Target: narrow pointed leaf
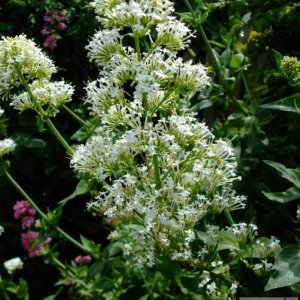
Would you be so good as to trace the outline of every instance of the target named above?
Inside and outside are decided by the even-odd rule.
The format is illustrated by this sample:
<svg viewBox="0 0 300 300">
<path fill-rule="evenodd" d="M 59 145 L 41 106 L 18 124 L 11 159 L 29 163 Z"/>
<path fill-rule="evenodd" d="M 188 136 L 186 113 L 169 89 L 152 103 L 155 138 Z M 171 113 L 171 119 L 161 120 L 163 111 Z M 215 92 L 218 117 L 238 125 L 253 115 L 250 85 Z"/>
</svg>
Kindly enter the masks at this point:
<svg viewBox="0 0 300 300">
<path fill-rule="evenodd" d="M 73 199 L 78 196 L 81 195 L 88 193 L 92 188 L 95 182 L 94 180 L 89 180 L 81 179 L 77 185 L 75 191 L 70 195 L 59 202 L 60 205 L 65 205 L 69 200 Z"/>
<path fill-rule="evenodd" d="M 299 199 L 300 199 L 300 190 L 294 187 L 292 187 L 285 191 L 281 192 L 262 192 L 269 200 L 281 203 L 287 203 L 294 200 Z"/>
<path fill-rule="evenodd" d="M 289 112 L 300 114 L 300 93 L 297 93 L 293 95 L 274 102 L 269 103 L 261 105 L 258 107 L 265 109 L 271 109 Z"/>
</svg>

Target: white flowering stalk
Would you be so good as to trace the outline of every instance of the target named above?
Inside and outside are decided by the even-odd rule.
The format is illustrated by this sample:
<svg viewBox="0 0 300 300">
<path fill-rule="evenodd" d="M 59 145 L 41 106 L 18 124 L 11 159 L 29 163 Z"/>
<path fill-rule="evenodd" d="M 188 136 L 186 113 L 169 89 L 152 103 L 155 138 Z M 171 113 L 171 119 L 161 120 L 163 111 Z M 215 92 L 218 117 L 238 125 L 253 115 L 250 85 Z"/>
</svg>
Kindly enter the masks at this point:
<svg viewBox="0 0 300 300">
<path fill-rule="evenodd" d="M 98 116 L 102 126 L 96 129 L 93 136 L 83 145 L 79 145 L 71 160 L 72 167 L 82 175 L 96 178 L 103 187 L 95 199 L 88 204 L 88 208 L 118 221 L 117 230 L 110 235 L 110 239 L 119 241 L 125 256 L 139 267 L 152 267 L 163 256 L 186 267 L 203 270 L 203 292 L 210 297 L 230 299 L 235 293 L 239 284 L 229 275 L 230 264 L 222 261 L 215 251 L 228 250 L 246 264 L 249 257 L 241 247 L 253 241 L 256 235 L 256 226 L 242 223 L 233 224 L 229 211 L 245 208 L 246 196 L 237 195 L 233 188 L 234 181 L 238 180 L 236 156 L 229 142 L 215 138 L 205 124 L 199 123 L 189 108 L 191 98 L 198 92 L 203 91 L 209 84 L 209 78 L 203 65 L 185 61 L 177 56 L 177 52 L 188 47 L 192 33 L 185 25 L 171 16 L 173 8 L 169 1 L 120 1 L 99 0 L 92 2 L 100 21 L 105 29 L 96 33 L 87 47 L 90 59 L 101 68 L 98 79 L 88 84 L 86 89 L 87 95 L 85 100 L 94 116 Z M 223 228 L 215 225 L 215 216 L 223 213 L 227 216 L 230 226 Z M 226 277 L 231 284 L 226 291 L 219 292 L 219 288 L 222 284 L 222 276 Z M 135 49 L 122 45 L 126 34 L 126 41 L 131 36 Z M 222 246 L 221 242 L 227 239 L 234 241 L 232 246 Z M 210 276 L 211 272 L 222 275 L 216 282 Z M 222 268 L 222 272 L 217 273 L 217 268 Z M 266 259 L 270 252 L 265 252 Z"/>
<path fill-rule="evenodd" d="M 16 146 L 15 142 L 11 139 L 9 138 L 7 138 L 3 140 L 0 140 L 0 158 L 4 155 L 9 153 L 13 151 L 14 150 Z"/>
<path fill-rule="evenodd" d="M 13 274 L 16 270 L 21 269 L 23 268 L 23 264 L 22 260 L 18 257 L 14 257 L 16 258 L 13 258 L 4 262 L 4 266 L 7 271 L 9 274 Z"/>
<path fill-rule="evenodd" d="M 51 76 L 57 70 L 51 61 L 32 40 L 28 40 L 24 35 L 14 37 L 3 37 L 0 41 L 0 93 L 4 93 L 9 94 L 10 90 L 16 87 L 22 86 L 25 92 L 17 94 L 13 94 L 11 105 L 21 112 L 28 109 L 34 109 L 39 116 L 41 121 L 45 121 L 52 132 L 70 155 L 73 151 L 58 131 L 52 122 L 49 117 L 54 115 L 58 112 L 58 108 L 71 100 L 71 97 L 74 91 L 73 87 L 63 81 L 57 82 L 50 82 Z M 79 119 L 72 111 L 71 115 Z M 44 111 L 45 104 L 47 106 Z"/>
<path fill-rule="evenodd" d="M 44 112 L 41 107 L 46 105 L 57 114 L 58 108 L 67 102 L 71 101 L 71 99 L 74 89 L 71 85 L 67 84 L 63 81 L 55 82 L 50 82 L 50 78 L 56 69 L 53 63 L 36 45 L 32 40 L 27 39 L 25 35 L 20 35 L 13 38 L 10 37 L 4 38 L 0 41 L 0 72 L 1 76 L 0 83 L 0 93 L 8 93 L 14 87 L 23 86 L 25 92 L 17 94 L 13 94 L 11 98 L 12 100 L 11 105 L 21 112 L 28 109 L 33 109 L 43 117 Z"/>
</svg>

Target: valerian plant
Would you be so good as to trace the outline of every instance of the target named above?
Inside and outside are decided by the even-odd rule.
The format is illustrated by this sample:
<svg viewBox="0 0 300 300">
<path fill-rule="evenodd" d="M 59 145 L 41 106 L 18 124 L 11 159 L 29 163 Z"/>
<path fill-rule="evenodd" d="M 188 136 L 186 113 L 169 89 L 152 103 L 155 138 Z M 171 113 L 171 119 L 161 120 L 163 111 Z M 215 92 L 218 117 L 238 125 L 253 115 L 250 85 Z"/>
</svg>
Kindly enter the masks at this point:
<svg viewBox="0 0 300 300">
<path fill-rule="evenodd" d="M 90 40 L 87 46 L 89 60 L 99 67 L 99 77 L 87 84 L 85 101 L 95 122 L 83 120 L 65 105 L 71 100 L 74 88 L 64 81 L 52 81 L 51 78 L 56 69 L 52 61 L 30 40 L 25 35 L 3 38 L 0 42 L 0 89 L 14 108 L 21 112 L 28 109 L 34 110 L 38 116 L 38 125 L 42 130 L 45 123 L 65 149 L 71 165 L 81 180 L 72 197 L 92 190 L 92 199 L 86 205 L 92 214 L 104 217 L 115 228 L 109 235 L 110 245 L 101 252 L 98 246 L 82 237 L 81 242 L 75 240 L 61 229 L 53 212 L 45 214 L 8 172 L 8 165 L 1 157 L 14 149 L 15 143 L 10 139 L 1 140 L 0 149 L 2 174 L 9 180 L 36 211 L 40 218 L 36 225 L 46 231 L 55 232 L 89 255 L 77 257 L 72 263 L 62 263 L 54 249 L 45 253 L 45 259 L 59 269 L 63 277 L 57 284 L 68 286 L 73 297 L 83 299 L 118 299 L 129 294 L 130 287 L 138 289 L 134 278 L 144 281 L 138 297 L 144 299 L 235 299 L 236 295 L 247 295 L 247 278 L 241 275 L 244 270 L 265 281 L 273 268 L 272 259 L 280 248 L 277 238 L 257 238 L 258 230 L 255 224 L 234 221 L 232 214 L 246 206 L 246 196 L 237 194 L 234 188 L 234 182 L 241 179 L 237 172 L 237 163 L 234 151 L 229 141 L 216 138 L 206 125 L 198 120 L 192 109 L 191 102 L 196 94 L 205 90 L 211 82 L 204 65 L 184 60 L 179 54 L 188 47 L 195 33 L 174 16 L 174 7 L 172 1 L 146 1 L 96 0 L 91 3 L 101 27 Z M 88 130 L 90 136 L 84 144 L 70 146 L 51 121 L 62 108 L 68 112 Z M 171 275 L 165 275 L 163 269 L 167 266 L 174 269 Z M 108 271 L 106 266 L 109 261 L 113 263 Z M 87 268 L 93 258 L 96 263 Z"/>
</svg>

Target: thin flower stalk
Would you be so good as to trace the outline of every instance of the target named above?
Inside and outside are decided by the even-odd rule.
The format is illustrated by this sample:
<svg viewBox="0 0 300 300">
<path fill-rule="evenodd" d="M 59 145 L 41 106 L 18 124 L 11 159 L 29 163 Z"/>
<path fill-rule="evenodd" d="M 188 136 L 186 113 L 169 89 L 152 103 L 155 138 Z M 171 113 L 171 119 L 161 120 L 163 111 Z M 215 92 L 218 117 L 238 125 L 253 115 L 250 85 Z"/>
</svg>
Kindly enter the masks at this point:
<svg viewBox="0 0 300 300">
<path fill-rule="evenodd" d="M 4 170 L 3 169 L 3 174 L 8 180 L 20 193 L 30 204 L 36 211 L 38 214 L 44 221 L 49 222 L 49 219 L 47 215 L 39 208 L 35 202 L 25 191 L 15 180 L 8 171 Z M 95 258 L 97 258 L 94 253 L 85 248 L 82 244 L 77 241 L 63 230 L 58 225 L 54 224 L 53 227 L 63 238 L 71 243 L 76 247 L 86 253 L 94 257 Z"/>
<path fill-rule="evenodd" d="M 220 82 L 223 87 L 224 85 L 224 78 L 223 73 L 221 69 L 221 67 L 217 58 L 213 51 L 208 39 L 203 28 L 201 24 L 197 24 L 196 30 L 199 32 L 207 50 L 210 57 L 213 63 L 213 65 L 217 73 L 219 81 Z M 190 12 L 193 18 L 196 20 L 197 18 L 193 9 L 189 1 L 190 0 L 183 0 L 186 6 Z"/>
</svg>

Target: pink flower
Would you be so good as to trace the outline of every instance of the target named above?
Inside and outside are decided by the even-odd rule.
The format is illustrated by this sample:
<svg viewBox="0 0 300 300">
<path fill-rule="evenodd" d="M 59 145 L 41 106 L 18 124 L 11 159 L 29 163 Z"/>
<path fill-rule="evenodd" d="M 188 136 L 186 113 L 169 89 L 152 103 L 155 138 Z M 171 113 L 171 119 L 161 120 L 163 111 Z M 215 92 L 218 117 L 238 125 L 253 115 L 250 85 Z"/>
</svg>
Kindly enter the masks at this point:
<svg viewBox="0 0 300 300">
<path fill-rule="evenodd" d="M 15 205 L 13 206 L 14 214 L 14 218 L 17 220 L 21 220 L 25 217 L 35 217 L 36 213 L 35 209 L 30 205 L 28 201 L 24 200 L 19 200 L 21 201 L 17 201 Z"/>
<path fill-rule="evenodd" d="M 31 228 L 35 224 L 35 220 L 34 217 L 28 216 L 27 216 L 23 218 L 22 221 L 21 226 L 23 230 Z"/>
<path fill-rule="evenodd" d="M 21 236 L 21 243 L 24 250 L 27 251 L 28 257 L 32 258 L 41 256 L 45 246 L 51 242 L 51 237 L 48 237 L 43 241 L 35 245 L 35 242 L 38 240 L 40 233 L 35 231 L 29 231 L 25 233 L 22 233 Z"/>
<path fill-rule="evenodd" d="M 47 48 L 53 49 L 57 47 L 57 40 L 55 36 L 53 35 L 51 35 L 47 37 L 43 43 L 44 48 L 45 47 L 49 47 Z"/>
<path fill-rule="evenodd" d="M 43 19 L 45 23 L 52 23 L 52 18 L 49 14 L 49 12 L 46 12 L 46 15 L 43 16 Z"/>
<path fill-rule="evenodd" d="M 57 25 L 57 29 L 59 30 L 63 30 L 67 28 L 67 25 L 65 23 L 61 22 Z"/>
<path fill-rule="evenodd" d="M 74 260 L 76 264 L 87 264 L 91 263 L 92 259 L 92 257 L 88 255 L 84 256 L 81 255 L 77 256 Z"/>
<path fill-rule="evenodd" d="M 41 32 L 42 35 L 48 35 L 50 33 L 49 29 L 45 27 L 45 28 L 42 29 Z"/>
<path fill-rule="evenodd" d="M 28 201 L 22 200 L 21 201 L 17 201 L 15 205 L 13 206 L 14 214 L 14 218 L 17 220 L 21 220 L 21 223 L 22 229 L 26 229 L 31 228 L 34 224 L 34 220 L 36 213 L 35 209 L 31 207 L 31 206 Z"/>
</svg>

